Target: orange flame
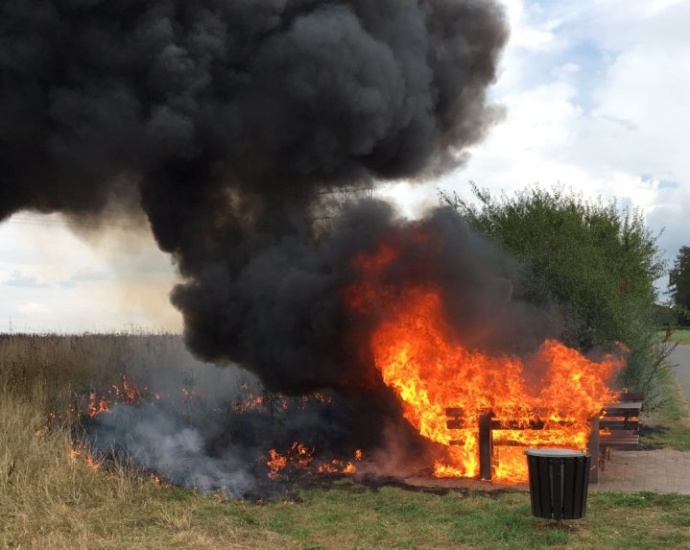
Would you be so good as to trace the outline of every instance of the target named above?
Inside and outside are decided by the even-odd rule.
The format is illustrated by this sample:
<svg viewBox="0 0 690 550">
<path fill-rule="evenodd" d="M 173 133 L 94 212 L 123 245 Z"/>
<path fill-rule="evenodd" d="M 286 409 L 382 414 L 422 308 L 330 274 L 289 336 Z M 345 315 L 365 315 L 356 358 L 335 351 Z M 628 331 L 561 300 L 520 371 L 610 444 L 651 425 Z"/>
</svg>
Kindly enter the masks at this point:
<svg viewBox="0 0 690 550">
<path fill-rule="evenodd" d="M 269 450 L 269 459 L 265 462 L 269 469 L 268 477 L 274 479 L 283 471 L 287 468 L 306 470 L 314 465 L 314 450 L 308 448 L 304 445 L 295 441 L 288 450 L 282 454 L 274 449 Z M 357 472 L 356 468 L 352 462 L 334 459 L 329 462 L 318 464 L 310 471 L 320 473 L 345 474 L 349 475 Z M 356 450 L 354 455 L 356 461 L 360 461 L 362 457 L 362 450 Z"/>
<path fill-rule="evenodd" d="M 288 410 L 291 406 L 291 398 L 279 393 L 271 394 L 268 398 L 261 394 L 253 394 L 246 383 L 241 386 L 242 391 L 239 395 L 235 403 L 232 404 L 232 410 L 236 412 L 242 412 L 261 409 L 264 410 Z M 316 403 L 333 404 L 333 398 L 320 392 L 304 395 L 299 398 L 292 398 L 292 404 L 303 409 L 311 404 Z"/>
<path fill-rule="evenodd" d="M 87 447 L 81 443 L 77 443 L 76 445 L 69 450 L 69 455 L 70 459 L 75 460 L 79 459 L 86 463 L 93 471 L 98 471 L 101 467 L 101 461 L 95 458 L 91 451 Z"/>
<path fill-rule="evenodd" d="M 112 385 L 113 391 L 118 402 L 138 403 L 142 401 L 142 395 L 138 388 L 134 385 L 128 382 L 125 376 L 123 374 L 122 379 L 121 386 Z"/>
<path fill-rule="evenodd" d="M 232 408 L 236 412 L 240 412 L 259 408 L 263 404 L 264 400 L 262 395 L 255 396 L 253 395 L 249 395 L 242 400 L 234 404 Z"/>
<path fill-rule="evenodd" d="M 343 468 L 341 472 L 341 473 L 350 475 L 356 473 L 356 467 L 350 462 L 348 462 Z"/>
<path fill-rule="evenodd" d="M 104 412 L 106 412 L 110 409 L 111 403 L 104 397 L 97 398 L 96 392 L 92 391 L 89 395 L 89 416 L 93 417 Z"/>
<path fill-rule="evenodd" d="M 273 478 L 277 477 L 281 470 L 283 470 L 287 464 L 287 457 L 279 453 L 274 449 L 270 449 L 269 452 L 270 459 L 266 463 L 270 470 L 267 477 L 274 479 Z"/>
<path fill-rule="evenodd" d="M 91 391 L 89 395 L 88 414 L 92 417 L 109 411 L 113 403 L 143 403 L 144 397 L 138 387 L 128 381 L 123 374 L 120 386 L 116 384 L 111 385 L 105 395 L 98 395 L 95 391 Z"/>
<path fill-rule="evenodd" d="M 329 463 L 322 464 L 318 466 L 317 471 L 319 473 L 338 473 L 342 471 L 344 467 L 342 461 L 334 459 Z"/>
<path fill-rule="evenodd" d="M 491 355 L 464 347 L 445 320 L 441 291 L 429 286 L 409 286 L 397 291 L 378 283 L 381 273 L 398 253 L 388 244 L 381 246 L 376 254 L 356 256 L 353 263 L 360 276 L 359 281 L 346 290 L 346 302 L 354 310 L 365 314 L 373 304 L 388 316 L 373 331 L 370 341 L 374 362 L 386 384 L 395 390 L 402 400 L 404 416 L 423 436 L 442 446 L 435 464 L 435 475 L 441 477 L 473 477 L 479 474 L 478 425 L 480 415 L 492 410 L 497 428 L 493 430 L 494 466 L 493 479 L 519 482 L 527 479 L 527 464 L 522 452 L 524 447 L 557 446 L 585 449 L 590 429 L 589 419 L 598 414 L 604 403 L 615 399 L 615 394 L 606 383 L 622 365 L 621 360 L 608 356 L 600 363 L 590 361 L 576 351 L 556 341 L 546 341 L 532 357 L 526 360 L 508 355 Z M 462 410 L 461 428 L 448 429 L 446 411 L 449 406 Z M 536 421 L 541 429 L 532 429 Z"/>
<path fill-rule="evenodd" d="M 299 442 L 294 442 L 284 455 L 279 453 L 274 449 L 270 449 L 269 454 L 270 458 L 266 463 L 269 468 L 268 478 L 273 478 L 277 477 L 281 471 L 289 465 L 305 468 L 310 464 L 313 459 L 313 450 L 311 450 Z"/>
</svg>

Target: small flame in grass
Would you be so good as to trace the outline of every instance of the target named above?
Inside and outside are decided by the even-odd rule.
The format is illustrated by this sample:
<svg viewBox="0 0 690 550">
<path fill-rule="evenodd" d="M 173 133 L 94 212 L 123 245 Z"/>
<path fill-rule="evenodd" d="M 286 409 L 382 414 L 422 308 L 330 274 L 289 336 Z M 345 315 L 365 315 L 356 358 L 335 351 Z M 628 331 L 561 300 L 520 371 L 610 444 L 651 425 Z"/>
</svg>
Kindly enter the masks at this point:
<svg viewBox="0 0 690 550">
<path fill-rule="evenodd" d="M 265 462 L 269 468 L 268 477 L 274 479 L 284 470 L 289 467 L 292 469 L 306 469 L 315 464 L 314 472 L 319 473 L 346 474 L 354 474 L 357 470 L 353 462 L 338 459 L 334 459 L 329 462 L 321 463 L 317 464 L 313 463 L 314 459 L 314 450 L 309 448 L 299 442 L 294 442 L 288 450 L 282 454 L 274 449 L 269 450 L 269 459 Z M 354 454 L 354 460 L 359 462 L 362 458 L 362 451 L 358 449 Z"/>
<path fill-rule="evenodd" d="M 309 404 L 314 402 L 326 404 L 333 404 L 333 398 L 320 392 L 315 392 L 315 393 L 307 395 L 302 396 L 302 408 L 306 408 Z"/>
<path fill-rule="evenodd" d="M 279 472 L 287 465 L 287 458 L 279 453 L 274 449 L 269 449 L 269 459 L 266 463 L 269 469 L 268 477 L 272 479 L 278 476 Z"/>
<path fill-rule="evenodd" d="M 43 437 L 49 432 L 51 428 L 59 419 L 57 413 L 49 413 L 45 423 L 34 430 L 34 437 L 39 438 Z"/>
<path fill-rule="evenodd" d="M 296 398 L 289 398 L 281 394 L 272 394 L 268 395 L 252 393 L 247 385 L 243 384 L 240 389 L 242 390 L 235 403 L 232 404 L 232 410 L 239 413 L 247 411 L 257 410 L 268 411 L 286 411 L 293 407 L 297 407 L 305 409 L 312 404 L 316 403 L 320 403 L 328 405 L 334 402 L 333 397 L 323 393 L 317 392 Z"/>
<path fill-rule="evenodd" d="M 262 395 L 248 395 L 243 399 L 234 404 L 231 408 L 236 412 L 240 412 L 257 409 L 263 405 L 264 399 Z"/>
<path fill-rule="evenodd" d="M 73 460 L 80 460 L 87 464 L 93 471 L 99 471 L 103 462 L 95 458 L 93 454 L 84 444 L 79 442 L 69 450 L 69 457 Z"/>
<path fill-rule="evenodd" d="M 111 403 L 104 397 L 98 398 L 96 392 L 92 391 L 89 395 L 89 416 L 93 417 L 108 411 L 110 409 Z"/>
<path fill-rule="evenodd" d="M 322 464 L 318 466 L 317 471 L 319 473 L 336 473 L 342 470 L 343 466 L 342 461 L 336 459 L 332 459 L 331 463 Z"/>
<path fill-rule="evenodd" d="M 129 382 L 123 374 L 122 379 L 121 386 L 113 385 L 112 388 L 116 397 L 118 402 L 139 403 L 142 401 L 142 396 L 137 386 L 134 385 Z"/>
<path fill-rule="evenodd" d="M 183 388 L 182 387 L 181 392 L 186 398 L 198 397 L 198 395 L 196 391 L 192 389 L 187 388 Z"/>
<path fill-rule="evenodd" d="M 170 484 L 166 479 L 161 477 L 153 471 L 150 475 L 150 479 L 153 483 L 153 484 L 166 487 L 170 485 Z"/>
<path fill-rule="evenodd" d="M 144 393 L 148 390 L 146 388 L 142 391 L 135 385 L 128 381 L 123 374 L 120 384 L 112 384 L 104 395 L 99 395 L 94 391 L 90 391 L 89 398 L 88 413 L 90 417 L 94 417 L 98 415 L 109 411 L 114 403 L 123 403 L 138 404 L 143 403 L 145 398 Z M 160 395 L 154 394 L 156 400 L 160 399 Z"/>
<path fill-rule="evenodd" d="M 317 472 L 321 473 L 353 474 L 357 472 L 356 468 L 352 462 L 346 462 L 336 459 L 334 459 L 329 463 L 318 465 Z"/>
<path fill-rule="evenodd" d="M 269 469 L 268 477 L 273 479 L 278 476 L 281 471 L 289 465 L 305 468 L 310 464 L 313 458 L 313 450 L 311 450 L 299 442 L 294 442 L 285 454 L 281 454 L 274 449 L 269 450 L 270 459 L 266 463 Z"/>
<path fill-rule="evenodd" d="M 46 434 L 48 430 L 48 426 L 44 425 L 34 431 L 34 437 L 38 438 L 42 437 Z"/>
</svg>

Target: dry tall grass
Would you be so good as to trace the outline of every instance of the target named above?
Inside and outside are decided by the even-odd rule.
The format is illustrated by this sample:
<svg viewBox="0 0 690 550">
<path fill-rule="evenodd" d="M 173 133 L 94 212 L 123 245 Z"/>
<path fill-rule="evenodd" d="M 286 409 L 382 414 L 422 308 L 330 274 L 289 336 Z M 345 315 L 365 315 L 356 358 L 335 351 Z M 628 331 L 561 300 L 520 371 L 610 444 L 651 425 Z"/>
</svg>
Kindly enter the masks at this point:
<svg viewBox="0 0 690 550">
<path fill-rule="evenodd" d="M 83 411 L 89 388 L 106 386 L 117 381 L 121 374 L 137 369 L 140 376 L 148 368 L 147 361 L 174 363 L 178 371 L 183 371 L 186 362 L 193 361 L 184 351 L 179 338 L 171 335 L 139 336 L 112 335 L 44 336 L 13 335 L 0 337 L 0 548 L 72 549 L 81 548 L 171 548 L 261 547 L 262 536 L 246 538 L 231 522 L 212 529 L 191 519 L 200 509 L 219 505 L 210 497 L 157 485 L 150 477 L 125 464 L 107 464 L 95 471 L 85 460 L 73 456 L 79 409 Z"/>
</svg>

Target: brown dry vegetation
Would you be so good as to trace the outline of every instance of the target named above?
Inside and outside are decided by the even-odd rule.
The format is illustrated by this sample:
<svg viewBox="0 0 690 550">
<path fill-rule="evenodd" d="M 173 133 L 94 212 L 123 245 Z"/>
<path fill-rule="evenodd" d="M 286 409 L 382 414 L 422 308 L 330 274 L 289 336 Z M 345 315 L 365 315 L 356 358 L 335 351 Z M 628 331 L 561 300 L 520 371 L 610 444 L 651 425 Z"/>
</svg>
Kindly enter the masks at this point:
<svg viewBox="0 0 690 550">
<path fill-rule="evenodd" d="M 171 548 L 334 548 L 627 548 L 683 548 L 690 547 L 690 498 L 672 495 L 601 493 L 590 494 L 588 516 L 582 521 L 556 523 L 531 517 L 528 494 L 517 492 L 486 493 L 450 492 L 443 494 L 410 491 L 399 487 L 367 486 L 346 480 L 298 492 L 298 497 L 287 501 L 266 503 L 225 501 L 216 496 L 155 484 L 150 476 L 126 464 L 108 464 L 96 472 L 81 460 L 70 457 L 77 419 L 74 409 L 83 406 L 87 389 L 116 381 L 121 373 L 146 368 L 149 361 L 169 362 L 182 371 L 194 366 L 175 336 L 107 336 L 103 335 L 30 337 L 14 335 L 0 338 L 0 548 L 24 549 Z"/>
</svg>

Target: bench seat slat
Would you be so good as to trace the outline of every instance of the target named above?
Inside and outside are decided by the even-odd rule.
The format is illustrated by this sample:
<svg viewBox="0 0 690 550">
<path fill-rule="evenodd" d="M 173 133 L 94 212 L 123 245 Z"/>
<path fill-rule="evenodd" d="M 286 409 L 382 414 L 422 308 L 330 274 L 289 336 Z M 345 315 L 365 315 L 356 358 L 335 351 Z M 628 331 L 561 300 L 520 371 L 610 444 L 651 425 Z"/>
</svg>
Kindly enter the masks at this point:
<svg viewBox="0 0 690 550">
<path fill-rule="evenodd" d="M 634 446 L 639 446 L 639 435 L 629 435 L 627 436 L 616 436 L 604 438 L 600 438 L 600 446 L 605 447 Z"/>
<path fill-rule="evenodd" d="M 599 422 L 599 430 L 609 430 L 612 432 L 623 430 L 639 433 L 640 429 L 640 422 Z"/>
</svg>

